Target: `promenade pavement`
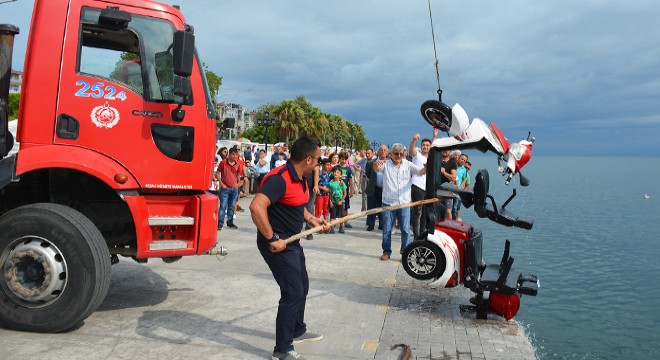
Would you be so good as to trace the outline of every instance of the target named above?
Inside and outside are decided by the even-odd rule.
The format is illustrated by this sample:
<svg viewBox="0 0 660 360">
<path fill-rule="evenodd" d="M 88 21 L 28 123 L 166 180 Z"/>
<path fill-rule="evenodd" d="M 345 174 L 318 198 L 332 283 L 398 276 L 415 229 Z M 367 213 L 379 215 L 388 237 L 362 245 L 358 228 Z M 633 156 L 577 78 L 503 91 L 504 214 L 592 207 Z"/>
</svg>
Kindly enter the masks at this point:
<svg viewBox="0 0 660 360">
<path fill-rule="evenodd" d="M 130 259 L 123 259 L 113 267 L 112 280 L 108 295 L 98 310 L 89 317 L 81 327 L 62 334 L 42 334 L 18 332 L 0 329 L 0 359 L 269 359 L 274 345 L 276 315 L 280 291 L 256 247 L 256 229 L 251 220 L 248 208 L 252 196 L 240 200 L 245 211 L 236 218 L 237 229 L 224 229 L 218 232 L 219 244 L 229 249 L 228 257 L 204 256 L 186 257 L 169 265 L 158 259 L 152 259 L 146 264 L 139 264 Z M 495 316 L 486 320 L 476 320 L 473 314 L 460 312 L 459 305 L 466 304 L 473 293 L 464 288 L 433 289 L 407 275 L 403 270 L 397 250 L 389 261 L 380 261 L 381 232 L 367 232 L 364 218 L 351 221 L 354 227 L 343 234 L 316 234 L 313 240 L 303 240 L 310 283 L 306 312 L 306 322 L 310 330 L 325 335 L 321 341 L 298 344 L 295 349 L 308 359 L 398 359 L 402 348 L 390 349 L 393 345 L 403 343 L 412 347 L 412 359 L 535 359 L 534 350 L 520 325 Z M 393 238 L 393 249 L 399 249 L 398 232 Z"/>
</svg>

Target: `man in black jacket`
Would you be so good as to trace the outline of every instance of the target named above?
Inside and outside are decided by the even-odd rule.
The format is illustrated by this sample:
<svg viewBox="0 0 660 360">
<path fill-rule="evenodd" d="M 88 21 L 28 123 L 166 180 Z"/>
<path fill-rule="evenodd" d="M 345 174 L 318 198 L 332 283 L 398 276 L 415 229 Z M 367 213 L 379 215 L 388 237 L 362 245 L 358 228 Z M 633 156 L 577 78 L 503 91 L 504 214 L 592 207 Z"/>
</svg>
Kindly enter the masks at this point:
<svg viewBox="0 0 660 360">
<path fill-rule="evenodd" d="M 388 149 L 386 145 L 381 145 L 378 151 L 378 157 L 368 161 L 366 165 L 365 174 L 369 179 L 366 190 L 367 194 L 367 208 L 370 209 L 377 208 L 382 206 L 382 173 L 380 176 L 380 182 L 378 173 L 372 169 L 373 165 L 376 160 L 387 160 L 388 154 Z M 367 217 L 367 231 L 373 231 L 375 226 L 375 221 L 377 215 L 380 222 L 378 228 L 382 230 L 382 213 L 369 215 Z"/>
</svg>

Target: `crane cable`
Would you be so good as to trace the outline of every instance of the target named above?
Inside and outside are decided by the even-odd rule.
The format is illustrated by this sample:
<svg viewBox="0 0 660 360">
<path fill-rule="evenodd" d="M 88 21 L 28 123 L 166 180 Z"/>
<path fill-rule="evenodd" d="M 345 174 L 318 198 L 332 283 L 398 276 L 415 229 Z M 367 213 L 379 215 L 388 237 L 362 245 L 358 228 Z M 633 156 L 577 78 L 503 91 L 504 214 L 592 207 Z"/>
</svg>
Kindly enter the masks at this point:
<svg viewBox="0 0 660 360">
<path fill-rule="evenodd" d="M 436 74 L 438 86 L 438 90 L 437 90 L 439 101 L 442 102 L 442 92 L 440 80 L 439 66 L 439 62 L 437 54 L 436 44 L 434 30 L 431 7 L 431 0 L 428 0 L 428 4 L 430 21 L 431 29 L 435 58 L 435 62 Z"/>
</svg>

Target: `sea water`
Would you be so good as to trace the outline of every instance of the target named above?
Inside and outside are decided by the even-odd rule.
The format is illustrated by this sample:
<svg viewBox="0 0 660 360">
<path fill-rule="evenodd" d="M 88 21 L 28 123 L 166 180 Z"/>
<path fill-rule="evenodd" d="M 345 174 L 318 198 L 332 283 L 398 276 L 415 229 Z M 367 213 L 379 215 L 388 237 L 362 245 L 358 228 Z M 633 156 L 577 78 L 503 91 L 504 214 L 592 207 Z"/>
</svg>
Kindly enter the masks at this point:
<svg viewBox="0 0 660 360">
<path fill-rule="evenodd" d="M 503 176 L 498 175 L 496 157 L 473 155 L 470 173 L 473 179 L 478 168 L 487 168 L 490 174 L 490 190 L 500 206 L 516 187 L 518 195 L 506 208 L 516 215 L 533 218 L 535 222 L 532 230 L 505 227 L 477 217 L 472 208 L 462 210 L 461 218 L 484 231 L 484 258 L 488 264 L 500 262 L 505 239 L 511 239 L 511 254 L 515 259 L 513 266 L 518 271 L 538 275 L 541 286 L 537 297 L 523 296 L 521 308 L 516 318 L 525 328 L 536 349 L 538 359 L 656 359 L 660 350 L 660 185 L 660 158 L 592 157 L 533 157 L 522 173 L 530 179 L 532 185 L 522 188 L 517 179 L 506 187 Z"/>
</svg>

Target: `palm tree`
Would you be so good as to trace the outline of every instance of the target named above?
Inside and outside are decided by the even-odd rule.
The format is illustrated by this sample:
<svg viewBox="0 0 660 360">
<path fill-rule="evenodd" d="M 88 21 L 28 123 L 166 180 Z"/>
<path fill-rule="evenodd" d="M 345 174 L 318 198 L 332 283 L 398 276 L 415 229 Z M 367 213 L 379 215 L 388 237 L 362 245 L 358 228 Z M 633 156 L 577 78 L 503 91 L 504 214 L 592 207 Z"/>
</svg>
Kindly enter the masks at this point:
<svg viewBox="0 0 660 360">
<path fill-rule="evenodd" d="M 320 109 L 316 107 L 312 107 L 304 113 L 303 126 L 302 131 L 303 135 L 306 135 L 314 137 L 318 139 L 322 138 L 324 131 L 328 128 L 329 124 L 326 115 Z"/>
<path fill-rule="evenodd" d="M 280 104 L 276 105 L 274 112 L 278 121 L 275 128 L 279 135 L 286 139 L 288 144 L 292 136 L 296 136 L 299 130 L 302 126 L 302 120 L 300 114 L 300 108 L 293 100 L 283 100 Z"/>
</svg>

